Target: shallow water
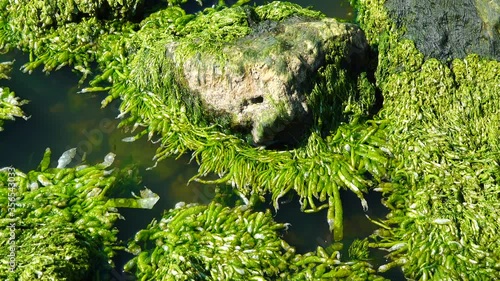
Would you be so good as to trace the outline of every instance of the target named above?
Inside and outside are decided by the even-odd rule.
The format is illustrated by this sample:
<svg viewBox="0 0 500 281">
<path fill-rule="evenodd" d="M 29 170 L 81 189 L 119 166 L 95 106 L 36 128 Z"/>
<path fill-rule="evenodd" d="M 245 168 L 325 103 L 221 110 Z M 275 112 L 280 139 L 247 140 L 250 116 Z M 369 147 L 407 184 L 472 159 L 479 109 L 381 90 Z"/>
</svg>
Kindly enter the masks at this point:
<svg viewBox="0 0 500 281">
<path fill-rule="evenodd" d="M 0 167 L 11 165 L 24 171 L 28 171 L 37 167 L 47 146 L 52 149 L 52 166 L 55 167 L 59 156 L 69 148 L 76 147 L 78 152 L 73 164 L 77 164 L 84 154 L 88 163 L 99 163 L 109 151 L 117 154 L 114 166 L 121 167 L 131 164 L 137 165 L 143 180 L 143 184 L 161 196 L 153 210 L 140 210 L 124 209 L 120 210 L 126 220 L 118 223 L 121 239 L 126 240 L 132 238 L 135 232 L 144 227 L 154 218 L 160 217 L 164 210 L 172 208 L 178 201 L 208 203 L 213 197 L 213 187 L 194 183 L 186 185 L 189 179 L 197 173 L 197 163 L 189 163 L 189 154 L 177 160 L 167 159 L 159 163 L 155 169 L 149 171 L 145 169 L 153 165 L 152 158 L 157 147 L 144 138 L 132 143 L 125 143 L 120 140 L 131 135 L 116 128 L 118 111 L 118 103 L 113 103 L 103 110 L 99 107 L 104 94 L 77 94 L 82 87 L 78 85 L 79 75 L 71 72 L 68 68 L 46 75 L 39 70 L 30 75 L 22 73 L 18 70 L 27 60 L 27 55 L 17 52 L 0 56 L 0 61 L 16 60 L 10 81 L 0 81 L 1 85 L 9 87 L 20 97 L 31 101 L 22 108 L 31 118 L 26 121 L 21 119 L 6 123 L 4 132 L 0 132 Z M 277 221 L 292 223 L 284 238 L 300 252 L 313 251 L 318 245 L 325 246 L 331 244 L 331 237 L 326 220 L 326 211 L 315 214 L 301 214 L 299 203 L 293 200 L 289 203 L 283 203 L 275 217 Z M 367 220 L 358 200 L 351 192 L 343 192 L 345 249 L 353 239 L 367 237 L 376 227 Z M 352 9 L 343 1 L 317 1 L 313 6 L 330 16 L 346 19 L 352 18 Z M 385 211 L 380 205 L 380 198 L 376 193 L 368 196 L 371 216 L 382 217 Z M 124 253 L 118 255 L 116 262 L 118 269 L 129 256 Z M 301 0 L 296 3 L 312 5 Z"/>
</svg>

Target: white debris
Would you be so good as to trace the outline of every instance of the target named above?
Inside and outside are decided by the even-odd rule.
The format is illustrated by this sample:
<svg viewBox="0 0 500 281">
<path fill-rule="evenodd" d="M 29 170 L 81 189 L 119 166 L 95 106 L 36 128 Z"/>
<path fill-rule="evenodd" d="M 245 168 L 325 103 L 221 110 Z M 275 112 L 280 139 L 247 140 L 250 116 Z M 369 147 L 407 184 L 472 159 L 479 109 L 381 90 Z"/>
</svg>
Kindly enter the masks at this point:
<svg viewBox="0 0 500 281">
<path fill-rule="evenodd" d="M 100 164 L 102 165 L 106 168 L 110 166 L 114 161 L 116 155 L 113 153 L 108 153 L 105 157 L 103 162 Z"/>
<path fill-rule="evenodd" d="M 71 161 L 74 158 L 76 154 L 76 148 L 72 148 L 64 152 L 58 160 L 58 164 L 57 168 L 65 168 Z"/>
</svg>

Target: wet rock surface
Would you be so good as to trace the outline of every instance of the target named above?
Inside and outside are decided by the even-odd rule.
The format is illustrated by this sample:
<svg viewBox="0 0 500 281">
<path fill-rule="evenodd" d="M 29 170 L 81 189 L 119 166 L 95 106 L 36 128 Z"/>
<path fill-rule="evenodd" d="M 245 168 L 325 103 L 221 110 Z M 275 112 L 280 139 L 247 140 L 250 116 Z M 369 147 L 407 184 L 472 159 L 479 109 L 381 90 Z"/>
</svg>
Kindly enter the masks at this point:
<svg viewBox="0 0 500 281">
<path fill-rule="evenodd" d="M 500 60 L 500 1 L 496 0 L 449 0 L 445 1 L 433 0 L 429 1 L 407 0 L 389 0 L 384 4 L 391 17 L 400 28 L 404 26 L 407 30 L 405 36 L 415 42 L 418 49 L 427 57 L 432 57 L 444 61 L 456 58 L 464 58 L 467 54 L 475 53 L 488 58 Z"/>
<path fill-rule="evenodd" d="M 292 17 L 281 22 L 264 21 L 255 25 L 252 33 L 223 47 L 224 58 L 222 61 L 210 52 L 199 52 L 180 63 L 188 87 L 194 92 L 199 94 L 206 106 L 212 110 L 230 115 L 234 127 L 249 131 L 255 144 L 268 144 L 276 141 L 277 136 L 287 132 L 293 135 L 303 133 L 311 123 L 310 112 L 307 103 L 307 96 L 314 86 L 314 78 L 320 68 L 334 60 L 341 59 L 345 67 L 355 69 L 359 66 L 366 64 L 368 48 L 364 34 L 357 26 L 328 18 L 316 20 Z M 175 46 L 169 46 L 168 49 L 175 51 Z"/>
</svg>

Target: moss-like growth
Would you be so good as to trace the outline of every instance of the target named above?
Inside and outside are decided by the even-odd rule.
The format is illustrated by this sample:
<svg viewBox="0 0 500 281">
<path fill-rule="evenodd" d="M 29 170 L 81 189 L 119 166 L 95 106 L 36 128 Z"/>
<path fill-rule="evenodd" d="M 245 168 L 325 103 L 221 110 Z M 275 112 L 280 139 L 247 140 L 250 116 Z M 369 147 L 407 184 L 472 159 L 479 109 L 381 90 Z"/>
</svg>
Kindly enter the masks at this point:
<svg viewBox="0 0 500 281">
<path fill-rule="evenodd" d="M 16 234 L 15 242 L 17 247 L 15 253 L 16 271 L 20 274 L 8 276 L 14 280 L 26 281 L 31 280 L 63 280 L 68 281 L 99 280 L 98 273 L 104 269 L 108 269 L 106 265 L 108 257 L 102 252 L 103 246 L 102 242 L 91 237 L 88 232 L 77 229 L 70 223 L 59 223 L 55 224 L 45 224 L 45 226 L 24 224 L 21 231 Z M 2 243 L 2 256 L 9 257 L 10 252 L 6 251 L 11 245 Z M 6 275 L 10 268 L 2 273 Z"/>
<path fill-rule="evenodd" d="M 30 62 L 23 65 L 22 70 L 30 73 L 41 65 L 46 73 L 68 65 L 72 67 L 83 75 L 82 82 L 90 73 L 90 64 L 98 58 L 104 57 L 112 46 L 111 41 L 115 40 L 132 32 L 135 25 L 122 19 L 133 17 L 129 13 L 134 14 L 143 1 L 103 1 L 78 1 L 78 3 L 71 1 L 17 1 L 1 0 L 0 5 L 0 14 L 0 51 L 5 52 L 13 48 L 18 48 L 30 54 Z"/>
<path fill-rule="evenodd" d="M 144 4 L 144 0 L 125 0 L 115 1 L 111 0 L 101 1 L 86 0 L 82 1 L 66 0 L 47 1 L 39 0 L 35 1 L 25 0 L 18 0 L 14 1 L 8 0 L 3 0 L 1 5 L 6 8 L 5 13 L 9 16 L 5 19 L 14 27 L 23 27 L 22 31 L 27 36 L 42 34 L 47 32 L 52 28 L 56 28 L 64 25 L 68 23 L 78 22 L 85 18 L 99 18 L 103 19 L 124 18 L 131 18 L 136 15 L 137 11 L 141 9 Z"/>
<path fill-rule="evenodd" d="M 498 137 L 500 132 L 499 108 L 500 104 L 500 94 L 498 90 L 500 78 L 500 62 L 470 54 L 464 59 L 455 59 L 447 65 L 435 59 L 424 59 L 424 55 L 418 51 L 413 42 L 403 39 L 404 29 L 395 31 L 393 22 L 388 19 L 383 6 L 384 1 L 357 1 L 361 8 L 359 18 L 364 28 L 372 28 L 371 41 L 379 49 L 379 63 L 376 75 L 378 85 L 384 97 L 384 106 L 378 116 L 388 121 L 386 132 L 395 157 L 389 166 L 390 180 L 376 188 L 384 193 L 384 203 L 391 211 L 387 219 L 373 237 L 377 241 L 370 246 L 388 248 L 392 262 L 380 267 L 381 272 L 400 264 L 407 278 L 414 279 L 456 280 L 465 278 L 477 280 L 496 279 L 500 277 L 498 263 L 491 258 L 500 254 L 496 236 L 500 229 L 497 222 L 500 218 L 493 207 L 499 204 L 500 173 L 498 167 L 500 148 Z"/>
<path fill-rule="evenodd" d="M 292 16 L 295 16 L 311 18 L 316 18 L 316 19 L 325 17 L 325 15 L 318 11 L 307 9 L 295 4 L 287 2 L 282 2 L 276 1 L 269 4 L 256 7 L 255 10 L 256 13 L 261 20 L 281 21 Z"/>
</svg>

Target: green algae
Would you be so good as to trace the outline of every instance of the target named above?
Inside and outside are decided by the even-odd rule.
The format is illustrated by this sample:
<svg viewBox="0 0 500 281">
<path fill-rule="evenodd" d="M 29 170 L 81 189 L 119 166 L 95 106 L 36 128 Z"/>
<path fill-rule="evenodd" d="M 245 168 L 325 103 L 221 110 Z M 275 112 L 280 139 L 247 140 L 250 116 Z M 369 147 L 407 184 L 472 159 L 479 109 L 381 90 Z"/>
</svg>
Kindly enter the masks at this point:
<svg viewBox="0 0 500 281">
<path fill-rule="evenodd" d="M 435 59 L 425 59 L 410 40 L 401 39 L 405 29 L 394 31 L 394 24 L 388 20 L 383 7 L 384 1 L 356 1 L 360 8 L 359 20 L 362 26 L 369 30 L 369 39 L 379 51 L 379 65 L 376 73 L 377 85 L 381 90 L 384 97 L 384 105 L 378 116 L 388 121 L 386 132 L 395 157 L 389 167 L 389 181 L 376 188 L 384 193 L 384 204 L 390 209 L 390 213 L 373 236 L 374 242 L 369 246 L 388 248 L 391 262 L 380 267 L 378 271 L 385 271 L 395 266 L 402 266 L 406 278 L 424 280 L 451 280 L 464 279 L 485 280 L 499 277 L 500 273 L 497 262 L 492 258 L 500 253 L 496 237 L 498 232 L 498 216 L 494 206 L 499 206 L 498 193 L 500 185 L 499 161 L 500 153 L 498 138 L 500 134 L 499 109 L 500 62 L 470 54 L 464 59 L 455 59 L 447 65 Z"/>
<path fill-rule="evenodd" d="M 328 219 L 336 240 L 342 240 L 342 205 L 338 194 L 338 188 L 347 188 L 356 193 L 365 207 L 364 194 L 373 186 L 384 193 L 384 204 L 392 211 L 387 219 L 378 223 L 382 228 L 372 238 L 370 247 L 387 248 L 392 262 L 378 269 L 384 271 L 401 264 L 406 277 L 416 279 L 485 279 L 498 276 L 498 264 L 492 257 L 500 255 L 496 241 L 499 176 L 499 66 L 497 61 L 487 60 L 472 54 L 466 58 L 445 64 L 433 59 L 426 60 L 410 40 L 400 40 L 405 28 L 397 30 L 385 11 L 382 0 L 358 0 L 358 22 L 365 30 L 368 40 L 379 52 L 376 82 L 384 97 L 384 109 L 376 116 L 380 121 L 363 122 L 371 112 L 376 89 L 365 75 L 353 79 L 335 62 L 321 71 L 309 101 L 314 110 L 314 129 L 303 146 L 292 150 L 274 151 L 253 147 L 231 133 L 219 119 L 210 118 L 199 100 L 188 93 L 179 74 L 171 71 L 182 57 L 193 55 L 198 48 L 208 48 L 223 61 L 222 47 L 249 34 L 254 21 L 280 21 L 295 15 L 320 19 L 323 15 L 286 3 L 274 3 L 253 9 L 246 7 L 214 7 L 194 15 L 187 14 L 172 1 L 171 6 L 150 15 L 137 24 L 117 19 L 85 17 L 77 22 L 52 20 L 26 34 L 21 23 L 11 20 L 8 10 L 4 9 L 0 21 L 0 45 L 4 48 L 16 47 L 31 53 L 31 62 L 23 68 L 28 72 L 43 64 L 47 72 L 69 64 L 84 74 L 88 74 L 90 62 L 97 61 L 103 72 L 90 83 L 96 87 L 87 91 L 109 90 L 110 95 L 103 102 L 103 106 L 115 99 L 121 98 L 121 126 L 145 124 L 149 127 L 138 133 L 133 139 L 146 135 L 150 138 L 160 135 L 156 160 L 193 151 L 193 158 L 200 163 L 199 173 L 194 179 L 202 182 L 231 183 L 243 199 L 249 201 L 270 193 L 277 209 L 280 197 L 293 190 L 298 193 L 304 211 L 312 212 L 328 208 Z M 319 250 L 307 261 L 321 261 L 303 271 L 299 281 L 313 275 L 326 260 L 317 257 Z M 166 43 L 177 43 L 184 51 L 176 58 L 164 56 Z M 353 249 L 353 257 L 366 259 L 366 251 Z M 219 180 L 211 181 L 202 179 L 213 173 L 221 176 Z M 328 277 L 348 277 L 339 271 Z M 5 8 L 9 1 L 1 1 L 0 6 Z M 368 173 L 374 180 L 365 180 Z M 148 253 L 140 257 L 148 260 Z"/>
<path fill-rule="evenodd" d="M 220 50 L 225 43 L 232 42 L 249 34 L 252 30 L 249 23 L 249 14 L 252 12 L 246 7 L 233 7 L 235 8 L 216 10 L 210 10 L 198 15 L 184 26 L 179 33 L 179 41 L 175 41 L 178 46 L 176 49 L 177 61 L 182 61 L 193 54 L 197 54 L 200 49 L 213 51 L 214 56 L 225 56 Z"/>
<path fill-rule="evenodd" d="M 142 280 L 314 280 L 334 278 L 338 280 L 386 280 L 376 274 L 368 263 L 360 261 L 343 262 L 339 261 L 340 253 L 332 248 L 318 247 L 316 251 L 305 254 L 296 254 L 294 248 L 280 238 L 280 233 L 289 226 L 274 222 L 270 212 L 256 212 L 244 206 L 229 207 L 213 202 L 208 205 L 178 204 L 175 209 L 168 210 L 159 221 L 155 220 L 149 224 L 147 228 L 138 232 L 128 246 L 128 250 L 136 256 L 125 265 L 125 270 L 133 273 Z"/>
<path fill-rule="evenodd" d="M 282 2 L 276 1 L 269 4 L 256 7 L 255 11 L 261 20 L 281 21 L 291 16 L 306 17 L 304 18 L 319 19 L 325 17 L 325 15 L 318 11 L 306 9 L 296 4 L 291 3 L 287 2 Z"/>
<path fill-rule="evenodd" d="M 113 154 L 108 154 L 103 162 L 94 166 L 80 165 L 73 167 L 66 167 L 70 162 L 75 150 L 69 150 L 62 155 L 56 168 L 50 167 L 51 150 L 47 149 L 38 168 L 25 173 L 12 167 L 8 167 L 0 169 L 0 200 L 1 204 L 0 223 L 0 251 L 4 257 L 9 257 L 8 262 L 0 264 L 0 276 L 5 280 L 101 280 L 109 278 L 113 257 L 118 249 L 123 248 L 117 238 L 117 229 L 113 226 L 117 220 L 123 218 L 118 211 L 114 196 L 122 188 L 136 189 L 138 179 L 136 173 L 129 169 L 117 170 L 105 170 L 112 164 Z M 127 202 L 118 207 L 148 208 L 141 204 L 141 198 L 136 198 L 134 202 L 127 198 Z"/>
<path fill-rule="evenodd" d="M 21 245 L 16 252 L 16 261 L 20 269 L 15 277 L 12 275 L 4 280 L 63 280 L 70 281 L 93 280 L 98 280 L 95 276 L 107 262 L 107 256 L 100 250 L 104 247 L 101 241 L 91 238 L 87 232 L 76 229 L 72 224 L 64 223 L 58 223 L 56 224 L 48 224 L 42 227 L 36 226 L 24 225 L 23 228 L 16 237 L 16 244 Z M 2 274 L 4 278 L 8 270 L 7 268 Z M 6 257 L 10 253 L 1 253 Z M 8 247 L 2 244 L 2 248 L 8 248 Z"/>
<path fill-rule="evenodd" d="M 82 1 L 77 5 L 71 1 L 57 1 L 46 3 L 48 1 L 15 1 L 3 0 L 0 4 L 4 8 L 0 17 L 0 50 L 5 53 L 14 47 L 30 54 L 30 61 L 21 67 L 23 71 L 30 73 L 35 69 L 42 66 L 44 72 L 54 71 L 69 65 L 76 71 L 82 74 L 82 83 L 90 73 L 90 65 L 99 58 L 106 57 L 106 52 L 119 37 L 125 37 L 136 27 L 133 23 L 124 20 L 125 15 L 116 15 L 108 18 L 100 17 L 98 11 L 109 11 L 109 7 L 113 7 L 113 11 L 121 14 L 122 8 L 127 7 L 130 11 L 134 10 L 128 6 L 138 6 L 134 1 L 120 1 L 123 6 L 116 1 L 116 5 L 102 2 L 92 4 L 90 1 Z M 78 5 L 88 5 L 88 9 L 79 10 Z"/>
<path fill-rule="evenodd" d="M 25 100 L 20 100 L 20 98 L 15 96 L 14 92 L 10 91 L 10 89 L 6 87 L 0 87 L 0 131 L 3 131 L 3 125 L 6 120 L 12 120 L 16 117 L 24 118 L 26 121 L 27 117 L 20 107 L 29 102 Z M 13 62 L 4 62 L 0 64 L 0 79 L 10 79 L 9 73 L 11 72 Z"/>
</svg>

